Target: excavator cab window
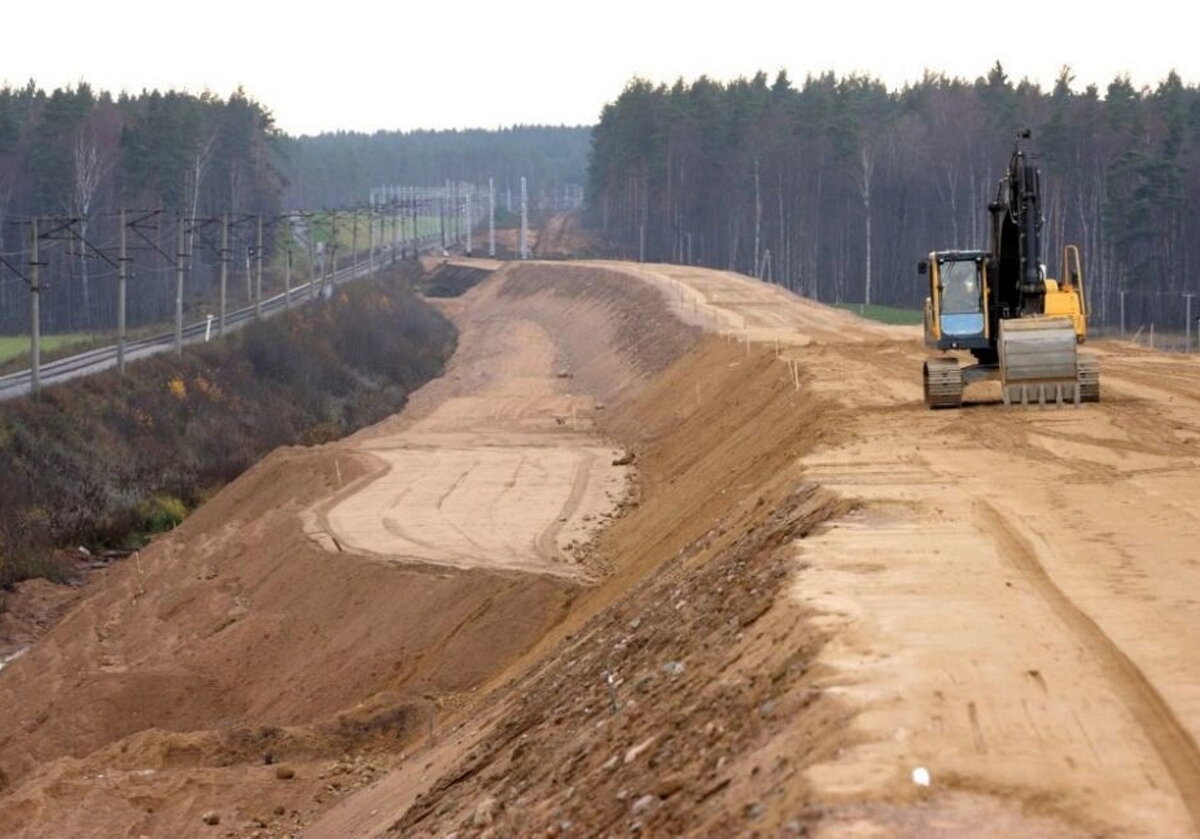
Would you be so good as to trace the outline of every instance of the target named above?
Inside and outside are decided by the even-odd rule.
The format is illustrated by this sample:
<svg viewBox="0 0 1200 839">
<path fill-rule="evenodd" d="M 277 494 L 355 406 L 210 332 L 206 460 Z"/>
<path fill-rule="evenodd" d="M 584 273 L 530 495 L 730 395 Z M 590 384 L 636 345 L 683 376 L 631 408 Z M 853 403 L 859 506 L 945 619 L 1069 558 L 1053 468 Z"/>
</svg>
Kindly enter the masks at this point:
<svg viewBox="0 0 1200 839">
<path fill-rule="evenodd" d="M 954 336 L 973 336 L 982 335 L 984 331 L 984 314 L 982 264 L 980 260 L 948 260 L 939 264 L 940 298 L 940 317 L 942 334 Z"/>
</svg>

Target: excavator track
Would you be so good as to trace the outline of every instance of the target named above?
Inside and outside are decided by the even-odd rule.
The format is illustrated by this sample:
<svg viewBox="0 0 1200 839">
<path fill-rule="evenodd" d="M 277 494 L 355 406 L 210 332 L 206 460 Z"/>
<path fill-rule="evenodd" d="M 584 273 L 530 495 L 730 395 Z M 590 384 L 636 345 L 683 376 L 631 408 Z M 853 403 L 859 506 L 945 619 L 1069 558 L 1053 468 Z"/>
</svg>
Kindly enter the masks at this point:
<svg viewBox="0 0 1200 839">
<path fill-rule="evenodd" d="M 1077 379 L 1081 402 L 1100 402 L 1099 362 L 1095 355 L 1080 353 L 1078 360 L 1078 374 Z"/>
<path fill-rule="evenodd" d="M 964 386 L 963 376 L 957 360 L 952 358 L 929 358 L 924 365 L 924 395 L 927 406 L 931 408 L 957 408 L 961 406 Z"/>
</svg>

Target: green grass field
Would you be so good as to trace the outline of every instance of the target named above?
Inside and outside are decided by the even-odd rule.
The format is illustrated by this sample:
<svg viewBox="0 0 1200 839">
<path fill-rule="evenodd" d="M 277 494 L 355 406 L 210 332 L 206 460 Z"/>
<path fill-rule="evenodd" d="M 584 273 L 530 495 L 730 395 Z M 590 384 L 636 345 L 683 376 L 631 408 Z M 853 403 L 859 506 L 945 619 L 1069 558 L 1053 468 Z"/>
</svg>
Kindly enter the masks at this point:
<svg viewBox="0 0 1200 839">
<path fill-rule="evenodd" d="M 355 238 L 353 213 L 337 213 L 338 267 L 350 264 Z M 311 276 L 307 244 L 293 238 L 290 243 L 293 255 L 293 271 L 295 282 L 304 282 Z M 333 237 L 332 214 L 319 212 L 307 220 L 315 242 L 328 243 Z M 286 227 L 282 226 L 278 228 L 274 255 L 267 269 L 276 274 L 283 272 L 290 235 Z M 358 214 L 357 246 L 361 256 L 366 254 L 370 243 L 369 232 L 372 216 L 366 212 Z M 425 236 L 440 233 L 441 221 L 437 215 L 421 215 L 416 218 L 419 235 Z M 390 243 L 394 230 L 390 216 L 387 224 L 381 227 L 380 220 L 377 215 L 374 219 L 375 236 L 386 238 Z M 413 220 L 411 216 L 404 216 L 401 222 L 401 229 L 406 242 L 411 235 Z"/>
<path fill-rule="evenodd" d="M 42 351 L 47 354 L 63 348 L 91 342 L 94 336 L 82 333 L 42 335 Z M 0 365 L 29 352 L 29 336 L 0 336 Z"/>
<path fill-rule="evenodd" d="M 862 304 L 846 303 L 833 304 L 835 308 L 847 310 L 866 318 L 893 325 L 919 325 L 923 323 L 923 314 L 921 310 L 900 308 L 873 304 L 868 306 Z"/>
</svg>

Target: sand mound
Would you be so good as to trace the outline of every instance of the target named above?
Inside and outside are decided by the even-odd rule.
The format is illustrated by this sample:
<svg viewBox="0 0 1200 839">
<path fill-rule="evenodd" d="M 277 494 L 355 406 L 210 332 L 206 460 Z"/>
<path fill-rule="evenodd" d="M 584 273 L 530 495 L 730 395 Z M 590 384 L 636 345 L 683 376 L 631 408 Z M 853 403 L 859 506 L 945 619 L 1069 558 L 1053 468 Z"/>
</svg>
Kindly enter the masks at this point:
<svg viewBox="0 0 1200 839">
<path fill-rule="evenodd" d="M 0 685 L 0 704 L 14 711 L 0 720 L 0 786 L 6 786 L 0 833 L 90 835 L 194 829 L 202 812 L 219 805 L 250 818 L 263 799 L 257 776 L 290 811 L 312 813 L 323 762 L 386 745 L 391 756 L 427 736 L 446 708 L 539 640 L 580 594 L 579 580 L 501 562 L 503 552 L 521 553 L 522 535 L 465 543 L 450 529 L 426 556 L 412 551 L 390 556 L 388 545 L 330 545 L 312 537 L 311 510 L 383 479 L 392 467 L 370 448 L 418 442 L 435 455 L 448 432 L 479 450 L 512 456 L 532 452 L 551 463 L 567 443 L 607 470 L 618 451 L 589 433 L 603 400 L 642 379 L 632 348 L 613 344 L 607 318 L 625 304 L 612 279 L 581 277 L 565 296 L 537 290 L 503 295 L 503 276 L 457 301 L 468 335 L 478 323 L 495 325 L 480 337 L 498 337 L 507 329 L 535 331 L 542 342 L 520 342 L 496 365 L 495 342 L 466 340 L 447 377 L 413 398 L 414 410 L 336 445 L 278 450 L 229 486 L 174 531 L 108 574 L 48 635 L 5 669 Z M 461 489 L 459 522 L 470 519 L 471 507 L 507 490 L 502 482 L 480 479 Z M 578 549 L 601 520 L 581 499 L 576 520 L 562 523 L 562 506 L 554 508 L 553 530 L 572 526 Z M 300 764 L 305 781 L 283 789 L 263 766 L 266 755 Z M 544 463 L 509 476 L 518 494 L 524 481 L 572 494 L 571 486 L 545 480 Z M 677 324 L 652 296 L 640 300 L 684 348 L 692 332 Z M 538 525 L 533 542 L 554 562 L 576 562 Z M 601 483 L 597 494 L 609 510 L 619 503 L 624 491 Z M 498 535 L 507 525 L 500 505 L 485 526 Z M 468 563 L 443 563 L 447 552 L 472 554 Z M 575 405 L 574 427 L 556 422 Z M 578 470 L 568 457 L 562 464 L 568 475 Z"/>
</svg>

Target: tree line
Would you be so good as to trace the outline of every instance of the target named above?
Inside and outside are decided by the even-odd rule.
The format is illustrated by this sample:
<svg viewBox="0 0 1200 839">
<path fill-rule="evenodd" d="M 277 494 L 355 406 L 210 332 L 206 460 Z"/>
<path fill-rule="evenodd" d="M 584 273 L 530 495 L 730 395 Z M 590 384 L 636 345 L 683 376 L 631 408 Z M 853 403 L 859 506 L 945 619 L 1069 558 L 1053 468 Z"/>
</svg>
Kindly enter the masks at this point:
<svg viewBox="0 0 1200 839">
<path fill-rule="evenodd" d="M 1173 73 L 1155 86 L 1136 90 L 1127 77 L 1117 77 L 1102 91 L 1093 84 L 1078 92 L 1066 67 L 1049 92 L 1026 80 L 1014 83 L 998 63 L 974 82 L 929 72 L 921 81 L 894 91 L 870 76 L 822 74 L 794 87 L 785 72 L 722 83 L 704 77 L 667 86 L 636 79 L 603 112 L 594 132 L 588 177 L 588 211 L 592 220 L 626 256 L 731 269 L 762 277 L 819 300 L 919 306 L 926 292 L 915 274 L 915 262 L 932 249 L 987 247 L 987 204 L 994 196 L 1018 129 L 1033 128 L 1036 159 L 1043 172 L 1046 256 L 1051 275 L 1056 275 L 1062 244 L 1082 245 L 1090 304 L 1099 321 L 1116 324 L 1124 303 L 1131 324 L 1153 322 L 1182 330 L 1182 295 L 1195 289 L 1200 260 L 1200 229 L 1188 222 L 1200 207 L 1200 90 Z"/>
<path fill-rule="evenodd" d="M 173 216 L 194 218 L 216 213 L 269 214 L 280 210 L 284 178 L 280 164 L 280 136 L 269 111 L 239 89 L 225 99 L 209 94 L 152 91 L 114 96 L 85 84 L 46 92 L 31 82 L 22 88 L 0 87 L 0 252 L 9 264 L 0 270 L 0 332 L 27 331 L 28 291 L 26 280 L 30 250 L 30 217 L 75 218 L 72 237 L 48 220 L 39 229 L 50 237 L 39 244 L 45 328 L 57 331 L 90 329 L 112 321 L 115 267 L 99 253 L 116 254 L 120 207 L 162 210 L 134 239 L 131 272 L 142 287 L 131 288 L 130 315 L 133 322 L 162 319 L 173 307 L 170 258 L 176 249 Z M 190 277 L 190 295 L 200 295 L 216 271 L 210 266 Z M 194 231 L 188 244 L 196 247 Z"/>
<path fill-rule="evenodd" d="M 486 185 L 488 176 L 495 178 L 498 208 L 519 202 L 520 176 L 527 176 L 532 206 L 552 206 L 565 198 L 580 200 L 590 129 L 526 126 L 490 131 L 338 133 L 292 139 L 279 130 L 269 109 L 239 89 L 228 97 L 156 90 L 114 95 L 86 84 L 45 91 L 31 81 L 23 87 L 0 87 L 0 335 L 28 332 L 31 217 L 41 218 L 39 245 L 42 327 L 46 332 L 88 332 L 115 327 L 119 209 L 130 208 L 128 321 L 132 327 L 173 318 L 177 219 L 187 220 L 185 309 L 194 316 L 210 309 L 219 275 L 220 225 L 213 220 L 226 213 L 232 221 L 228 251 L 234 288 L 248 287 L 259 215 L 269 218 L 264 244 L 265 259 L 281 273 L 286 243 L 306 255 L 310 239 L 327 244 L 333 240 L 327 213 L 295 224 L 281 220 L 281 210 L 317 211 L 365 206 L 373 186 L 440 186 L 448 180 Z M 355 213 L 337 236 L 344 255 L 356 240 L 361 250 L 383 234 Z M 69 228 L 58 229 L 64 219 L 73 219 Z"/>
<path fill-rule="evenodd" d="M 486 184 L 489 177 L 494 178 L 498 206 L 508 208 L 509 196 L 518 211 L 520 177 L 527 177 L 531 206 L 553 208 L 584 182 L 590 141 L 590 127 L 516 126 L 494 130 L 475 129 L 465 130 L 360 133 L 336 132 L 288 139 L 284 146 L 289 184 L 285 196 L 289 207 L 335 207 L 362 200 L 371 188 L 386 185 L 438 186 L 449 181 Z"/>
</svg>

